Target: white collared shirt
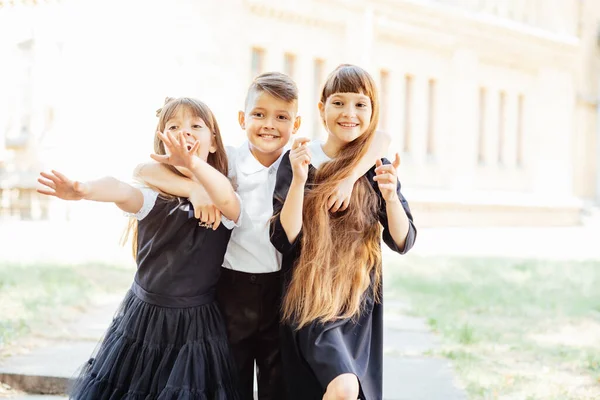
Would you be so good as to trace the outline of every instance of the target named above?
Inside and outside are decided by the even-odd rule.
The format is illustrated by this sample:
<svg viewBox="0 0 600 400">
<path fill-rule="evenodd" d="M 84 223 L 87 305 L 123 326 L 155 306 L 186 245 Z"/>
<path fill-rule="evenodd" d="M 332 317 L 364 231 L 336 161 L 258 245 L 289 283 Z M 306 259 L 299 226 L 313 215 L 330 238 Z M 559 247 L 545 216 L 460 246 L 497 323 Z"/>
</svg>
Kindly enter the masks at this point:
<svg viewBox="0 0 600 400">
<path fill-rule="evenodd" d="M 239 221 L 239 226 L 233 230 L 222 267 L 248 273 L 266 273 L 279 271 L 281 267 L 281 255 L 271 244 L 269 236 L 269 222 L 273 212 L 273 195 L 277 170 L 283 155 L 287 149 L 283 151 L 281 156 L 269 167 L 264 166 L 256 160 L 250 151 L 247 141 L 237 148 L 227 147 L 229 170 L 228 174 L 236 186 L 236 191 L 240 197 L 243 205 Z"/>
</svg>

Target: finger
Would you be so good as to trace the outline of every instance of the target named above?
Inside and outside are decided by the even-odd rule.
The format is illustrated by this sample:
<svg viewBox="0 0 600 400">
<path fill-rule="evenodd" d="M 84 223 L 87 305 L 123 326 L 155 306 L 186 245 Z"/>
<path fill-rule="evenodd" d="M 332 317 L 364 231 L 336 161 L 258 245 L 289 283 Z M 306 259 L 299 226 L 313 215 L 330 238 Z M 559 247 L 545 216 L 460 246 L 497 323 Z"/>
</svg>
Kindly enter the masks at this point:
<svg viewBox="0 0 600 400">
<path fill-rule="evenodd" d="M 56 184 L 53 182 L 49 180 L 41 178 L 38 178 L 38 182 L 43 185 L 53 189 L 56 189 Z"/>
<path fill-rule="evenodd" d="M 36 191 L 41 194 L 52 196 L 56 196 L 56 193 L 53 191 L 42 189 L 37 189 Z"/>
<path fill-rule="evenodd" d="M 200 146 L 200 141 L 197 140 L 194 144 L 189 151 L 191 154 L 195 154 L 198 150 Z"/>
<path fill-rule="evenodd" d="M 341 207 L 340 207 L 339 211 L 344 211 L 348 208 L 350 201 L 350 197 L 347 197 L 343 202 Z"/>
<path fill-rule="evenodd" d="M 201 222 L 206 223 L 208 220 L 208 210 L 206 206 L 204 207 L 202 207 L 201 212 L 201 219 L 200 217 Z"/>
<path fill-rule="evenodd" d="M 310 142 L 310 139 L 305 137 L 300 137 L 295 140 L 293 144 L 292 149 L 296 149 L 299 147 L 300 147 L 306 143 Z"/>
<path fill-rule="evenodd" d="M 59 180 L 55 175 L 51 174 L 48 174 L 44 172 L 40 172 L 40 175 L 45 178 L 52 181 L 53 182 L 57 184 L 61 183 L 60 182 L 60 178 Z"/>
<path fill-rule="evenodd" d="M 377 159 L 376 162 L 376 166 L 377 168 L 383 165 L 382 161 L 379 159 Z"/>
<path fill-rule="evenodd" d="M 194 207 L 194 216 L 196 219 L 200 219 L 201 215 L 201 207 Z"/>
<path fill-rule="evenodd" d="M 334 205 L 331 210 L 333 212 L 337 212 L 340 208 L 343 202 L 343 200 L 341 199 L 337 199 Z"/>
<path fill-rule="evenodd" d="M 162 163 L 169 163 L 169 155 L 164 155 L 150 154 L 150 158 L 151 158 L 156 161 Z"/>
<path fill-rule="evenodd" d="M 386 190 L 395 191 L 396 189 L 396 185 L 391 183 L 378 183 L 378 184 L 380 191 Z"/>
<path fill-rule="evenodd" d="M 207 211 L 208 215 L 207 223 L 212 224 L 214 223 L 215 219 L 215 208 L 213 207 L 209 207 Z"/>
<path fill-rule="evenodd" d="M 59 172 L 55 170 L 51 170 L 52 173 L 61 180 L 65 182 L 68 182 L 69 180 L 66 176 Z"/>
<path fill-rule="evenodd" d="M 221 214 L 220 210 L 216 209 L 215 216 L 215 221 L 213 225 L 213 230 L 217 230 L 217 229 L 221 223 Z"/>
<path fill-rule="evenodd" d="M 395 169 L 397 169 L 400 165 L 401 161 L 400 158 L 399 153 L 396 153 L 395 156 L 394 162 L 392 164 Z"/>
<path fill-rule="evenodd" d="M 380 166 L 382 167 L 377 167 L 375 171 L 379 175 L 384 173 L 388 173 L 394 175 L 396 174 L 396 170 L 393 166 L 392 164 L 387 164 L 385 165 Z"/>
<path fill-rule="evenodd" d="M 331 195 L 328 199 L 327 205 L 327 209 L 330 210 L 332 208 L 336 201 L 336 195 Z"/>
<path fill-rule="evenodd" d="M 378 182 L 387 183 L 391 183 L 395 181 L 395 177 L 393 174 L 387 173 L 384 172 L 374 177 L 374 180 Z"/>
</svg>

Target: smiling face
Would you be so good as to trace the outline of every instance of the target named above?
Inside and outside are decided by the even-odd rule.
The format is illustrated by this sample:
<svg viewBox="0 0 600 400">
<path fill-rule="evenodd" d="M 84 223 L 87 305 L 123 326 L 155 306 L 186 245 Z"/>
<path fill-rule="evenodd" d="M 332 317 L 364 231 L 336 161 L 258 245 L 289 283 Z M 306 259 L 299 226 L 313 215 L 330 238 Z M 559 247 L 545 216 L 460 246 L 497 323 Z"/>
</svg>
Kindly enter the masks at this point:
<svg viewBox="0 0 600 400">
<path fill-rule="evenodd" d="M 319 108 L 321 117 L 328 132 L 328 147 L 339 150 L 342 146 L 353 141 L 365 133 L 370 125 L 372 113 L 372 105 L 369 97 L 361 93 L 334 93 L 326 99 L 325 103 L 319 102 Z"/>
<path fill-rule="evenodd" d="M 239 111 L 239 124 L 246 132 L 250 145 L 250 149 L 256 159 L 264 165 L 269 166 L 281 155 L 283 148 L 288 142 L 292 134 L 296 132 L 300 125 L 300 119 L 297 115 L 297 101 L 288 102 L 275 97 L 264 91 L 255 91 L 248 96 L 245 112 Z"/>
</svg>

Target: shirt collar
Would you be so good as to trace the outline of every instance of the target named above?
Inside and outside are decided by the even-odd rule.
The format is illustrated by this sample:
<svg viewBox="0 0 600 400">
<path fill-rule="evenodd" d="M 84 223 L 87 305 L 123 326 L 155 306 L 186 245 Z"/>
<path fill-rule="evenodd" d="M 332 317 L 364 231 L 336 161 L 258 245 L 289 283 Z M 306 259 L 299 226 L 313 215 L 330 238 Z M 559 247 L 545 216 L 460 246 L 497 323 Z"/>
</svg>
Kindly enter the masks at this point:
<svg viewBox="0 0 600 400">
<path fill-rule="evenodd" d="M 259 162 L 250 151 L 250 142 L 246 142 L 241 146 L 238 165 L 241 171 L 246 174 L 251 174 L 256 173 L 265 169 L 272 169 L 277 170 L 281 162 L 283 156 L 288 149 L 288 145 L 285 146 L 281 154 L 275 162 L 270 166 L 266 167 Z"/>
</svg>

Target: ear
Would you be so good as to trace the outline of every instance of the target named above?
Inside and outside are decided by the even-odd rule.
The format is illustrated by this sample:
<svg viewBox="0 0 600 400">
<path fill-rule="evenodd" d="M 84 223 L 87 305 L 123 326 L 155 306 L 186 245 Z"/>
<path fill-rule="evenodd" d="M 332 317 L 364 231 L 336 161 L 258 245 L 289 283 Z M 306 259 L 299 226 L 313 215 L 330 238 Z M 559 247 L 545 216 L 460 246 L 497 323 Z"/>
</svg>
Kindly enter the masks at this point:
<svg viewBox="0 0 600 400">
<path fill-rule="evenodd" d="M 319 112 L 321 120 L 321 121 L 325 121 L 325 111 L 325 106 L 323 102 L 319 102 L 318 104 Z M 327 124 L 324 122 L 325 126 Z"/>
<path fill-rule="evenodd" d="M 215 153 L 217 150 L 216 139 L 215 134 L 213 134 L 211 140 L 211 145 L 209 149 L 209 153 Z"/>
<path fill-rule="evenodd" d="M 243 111 L 238 111 L 238 120 L 239 124 L 242 129 L 245 129 L 245 112 Z"/>
<path fill-rule="evenodd" d="M 294 121 L 294 125 L 292 134 L 295 134 L 299 129 L 301 125 L 301 117 L 297 115 Z"/>
</svg>

